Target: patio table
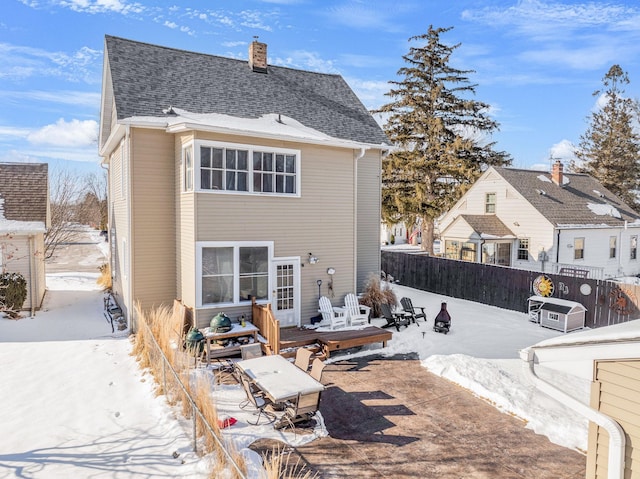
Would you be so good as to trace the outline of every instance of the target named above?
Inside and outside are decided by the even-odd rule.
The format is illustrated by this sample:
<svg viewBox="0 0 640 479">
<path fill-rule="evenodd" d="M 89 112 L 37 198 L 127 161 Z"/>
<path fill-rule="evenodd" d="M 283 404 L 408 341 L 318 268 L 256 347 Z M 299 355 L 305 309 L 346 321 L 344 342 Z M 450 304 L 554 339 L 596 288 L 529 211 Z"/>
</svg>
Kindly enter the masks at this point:
<svg viewBox="0 0 640 479">
<path fill-rule="evenodd" d="M 324 385 L 313 378 L 308 374 L 280 355 L 269 355 L 237 362 L 236 367 L 243 374 L 250 378 L 267 396 L 274 403 L 281 403 L 288 400 L 295 400 L 299 394 L 309 394 L 324 391 Z"/>
</svg>

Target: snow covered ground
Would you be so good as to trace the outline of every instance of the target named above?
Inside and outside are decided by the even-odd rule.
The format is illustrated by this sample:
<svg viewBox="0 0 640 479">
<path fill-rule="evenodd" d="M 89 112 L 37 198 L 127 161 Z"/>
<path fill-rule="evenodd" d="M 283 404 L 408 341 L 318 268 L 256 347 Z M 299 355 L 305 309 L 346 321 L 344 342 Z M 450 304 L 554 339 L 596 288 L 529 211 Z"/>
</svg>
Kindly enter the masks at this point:
<svg viewBox="0 0 640 479">
<path fill-rule="evenodd" d="M 204 478 L 209 464 L 191 452 L 189 436 L 163 398 L 154 396 L 153 379 L 130 357 L 131 345 L 125 333 L 113 333 L 102 314 L 102 293 L 96 283 L 97 273 L 62 273 L 47 275 L 48 292 L 44 307 L 36 316 L 18 320 L 0 319 L 0 382 L 3 386 L 0 401 L 0 477 L 40 478 L 53 479 L 75 477 L 109 478 L 170 477 Z M 490 401 L 499 409 L 516 415 L 527 421 L 526 426 L 566 447 L 586 450 L 587 422 L 560 404 L 536 391 L 526 378 L 518 351 L 533 344 L 563 334 L 531 323 L 524 314 L 418 291 L 394 285 L 398 297 L 410 296 L 415 306 L 425 306 L 429 318 L 433 318 L 445 300 L 452 319 L 452 330 L 446 335 L 437 333 L 425 324 L 401 329 L 384 349 L 375 344 L 352 355 L 416 353 L 426 368 L 455 382 Z M 236 441 L 240 450 L 259 437 L 275 437 L 294 445 L 327 433 L 321 419 L 313 435 L 282 433 L 269 426 L 249 427 L 237 407 L 242 395 L 239 387 L 219 386 L 213 394 L 221 416 L 232 415 L 239 422 L 223 431 Z M 547 376 L 575 397 L 587 402 L 588 382 L 549 371 Z M 348 355 L 336 355 L 331 361 L 345 359 Z"/>
</svg>

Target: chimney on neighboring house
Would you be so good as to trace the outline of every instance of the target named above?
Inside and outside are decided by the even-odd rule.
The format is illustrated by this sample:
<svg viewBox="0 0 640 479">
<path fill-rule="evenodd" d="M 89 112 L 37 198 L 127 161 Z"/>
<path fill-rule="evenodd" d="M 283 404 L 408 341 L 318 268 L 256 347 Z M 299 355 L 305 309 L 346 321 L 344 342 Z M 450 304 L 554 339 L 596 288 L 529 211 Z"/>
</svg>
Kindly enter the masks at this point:
<svg viewBox="0 0 640 479">
<path fill-rule="evenodd" d="M 263 73 L 267 73 L 267 45 L 263 43 L 257 41 L 257 37 L 254 37 L 254 41 L 250 44 L 249 49 L 249 65 L 254 72 Z"/>
<path fill-rule="evenodd" d="M 552 166 L 551 178 L 554 183 L 562 187 L 563 185 L 563 165 L 560 160 L 556 160 L 554 164 Z"/>
</svg>

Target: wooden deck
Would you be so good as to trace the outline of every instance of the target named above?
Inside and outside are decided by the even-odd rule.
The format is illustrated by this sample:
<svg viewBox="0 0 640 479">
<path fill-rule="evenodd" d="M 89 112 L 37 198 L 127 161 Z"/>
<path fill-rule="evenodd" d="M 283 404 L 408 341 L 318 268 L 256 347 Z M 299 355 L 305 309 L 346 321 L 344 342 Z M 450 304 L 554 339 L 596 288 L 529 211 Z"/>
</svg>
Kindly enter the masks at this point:
<svg viewBox="0 0 640 479">
<path fill-rule="evenodd" d="M 313 329 L 295 328 L 283 328 L 280 332 L 280 351 L 290 348 L 297 348 L 310 345 L 317 343 L 320 344 L 323 353 L 328 358 L 332 352 L 380 342 L 385 347 L 388 340 L 392 339 L 392 332 L 375 326 L 371 326 L 358 330 L 339 330 L 327 332 L 319 332 Z"/>
</svg>

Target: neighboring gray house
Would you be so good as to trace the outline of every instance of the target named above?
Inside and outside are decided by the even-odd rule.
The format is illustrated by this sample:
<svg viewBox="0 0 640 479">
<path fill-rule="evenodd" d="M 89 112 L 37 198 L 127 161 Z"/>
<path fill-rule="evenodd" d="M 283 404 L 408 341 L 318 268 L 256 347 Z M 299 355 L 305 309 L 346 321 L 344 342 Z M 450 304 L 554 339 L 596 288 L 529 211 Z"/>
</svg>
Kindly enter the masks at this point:
<svg viewBox="0 0 640 479">
<path fill-rule="evenodd" d="M 109 173 L 109 222 L 113 291 L 129 318 L 134 304 L 139 303 L 143 309 L 162 304 L 169 305 L 177 298 L 193 310 L 200 326 L 221 310 L 233 318 L 250 312 L 250 296 L 271 307 L 282 326 L 296 326 L 317 315 L 319 293 L 333 297 L 339 305 L 347 292 L 360 292 L 369 274 L 380 271 L 380 183 L 381 159 L 390 146 L 382 130 L 342 77 L 268 65 L 265 43 L 251 42 L 248 61 L 184 51 L 108 36 L 105 43 L 99 149 Z"/>
<path fill-rule="evenodd" d="M 636 275 L 640 273 L 640 260 L 638 256 L 638 238 L 640 234 L 640 216 L 590 175 L 565 173 L 559 160 L 553 166 L 551 173 L 491 166 L 440 221 L 442 251 L 446 257 L 532 270 L 599 278 L 604 278 Z"/>
<path fill-rule="evenodd" d="M 0 163 L 0 268 L 1 272 L 21 273 L 27 281 L 27 298 L 22 308 L 33 312 L 40 307 L 45 294 L 46 286 L 44 251 L 44 235 L 50 224 L 48 179 L 48 165 L 33 163 Z"/>
</svg>

